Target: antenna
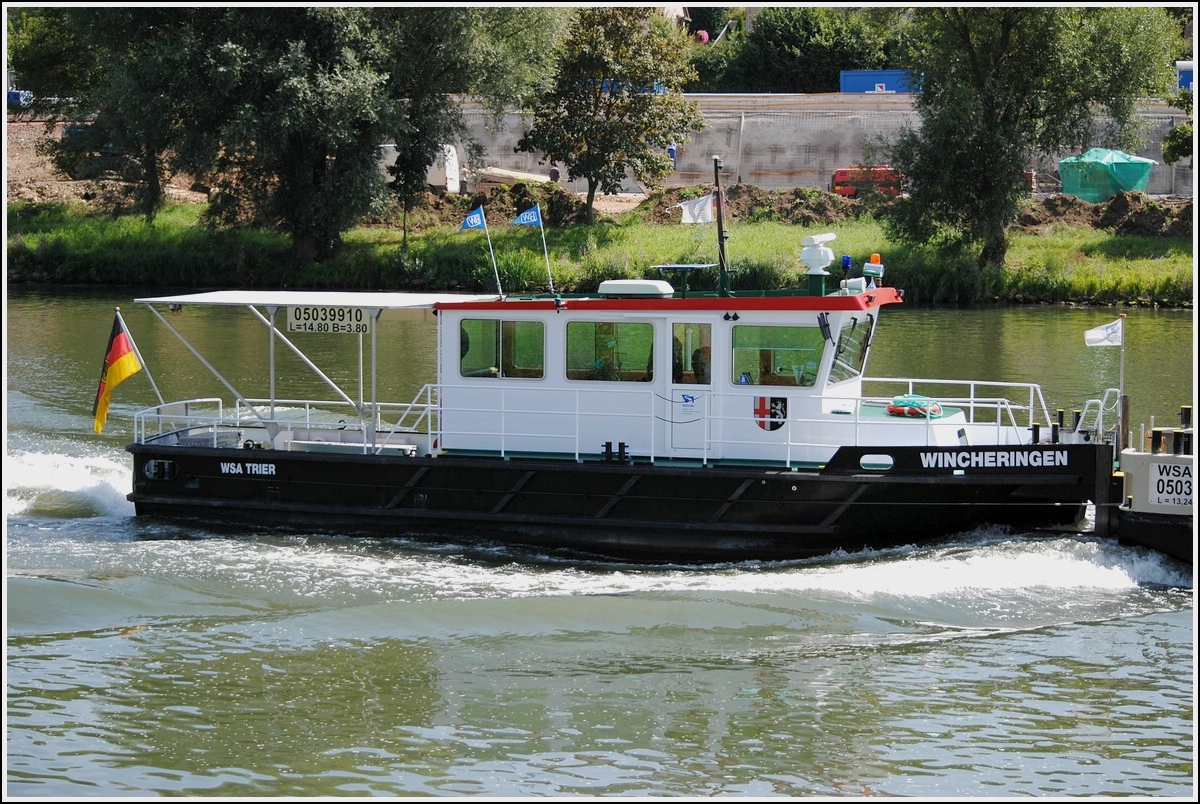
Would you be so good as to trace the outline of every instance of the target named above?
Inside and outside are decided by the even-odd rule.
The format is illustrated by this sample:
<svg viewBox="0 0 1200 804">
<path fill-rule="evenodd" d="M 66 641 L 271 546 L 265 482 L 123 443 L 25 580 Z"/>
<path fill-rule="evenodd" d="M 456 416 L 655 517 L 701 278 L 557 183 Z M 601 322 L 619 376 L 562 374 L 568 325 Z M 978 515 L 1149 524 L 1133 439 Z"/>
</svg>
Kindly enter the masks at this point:
<svg viewBox="0 0 1200 804">
<path fill-rule="evenodd" d="M 713 155 L 714 171 L 714 194 L 715 198 L 719 256 L 719 292 L 721 296 L 731 296 L 729 285 L 729 269 L 726 251 L 726 242 L 728 235 L 724 229 L 724 203 L 719 176 L 723 163 L 719 155 Z"/>
</svg>

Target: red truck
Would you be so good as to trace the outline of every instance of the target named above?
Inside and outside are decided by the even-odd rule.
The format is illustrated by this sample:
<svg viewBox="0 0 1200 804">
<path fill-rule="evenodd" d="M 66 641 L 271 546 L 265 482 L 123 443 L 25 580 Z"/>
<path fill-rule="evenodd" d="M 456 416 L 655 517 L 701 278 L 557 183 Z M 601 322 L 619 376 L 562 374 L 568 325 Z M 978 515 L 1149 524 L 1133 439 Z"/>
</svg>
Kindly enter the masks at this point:
<svg viewBox="0 0 1200 804">
<path fill-rule="evenodd" d="M 834 172 L 831 186 L 834 193 L 842 196 L 853 197 L 862 192 L 871 190 L 890 195 L 897 195 L 901 192 L 902 178 L 898 171 L 888 166 L 869 166 L 839 169 Z"/>
</svg>

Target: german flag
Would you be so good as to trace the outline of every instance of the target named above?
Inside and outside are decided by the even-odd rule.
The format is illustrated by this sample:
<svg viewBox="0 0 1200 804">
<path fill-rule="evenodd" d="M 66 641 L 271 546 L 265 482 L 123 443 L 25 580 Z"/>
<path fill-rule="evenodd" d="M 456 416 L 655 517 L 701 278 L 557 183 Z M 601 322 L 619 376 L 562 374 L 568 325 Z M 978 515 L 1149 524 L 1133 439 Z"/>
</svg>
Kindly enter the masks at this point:
<svg viewBox="0 0 1200 804">
<path fill-rule="evenodd" d="M 100 434 L 106 421 L 112 390 L 124 380 L 142 369 L 141 365 L 136 355 L 131 338 L 117 308 L 112 329 L 105 354 L 99 385 L 93 410 L 95 433 Z"/>
</svg>

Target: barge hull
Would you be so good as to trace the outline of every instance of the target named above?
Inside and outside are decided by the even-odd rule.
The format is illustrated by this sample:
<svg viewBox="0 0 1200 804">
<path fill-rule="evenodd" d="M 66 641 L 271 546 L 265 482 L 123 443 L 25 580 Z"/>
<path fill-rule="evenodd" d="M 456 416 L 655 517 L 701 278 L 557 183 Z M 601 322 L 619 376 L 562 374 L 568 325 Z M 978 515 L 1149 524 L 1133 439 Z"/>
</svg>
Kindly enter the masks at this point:
<svg viewBox="0 0 1200 804">
<path fill-rule="evenodd" d="M 889 450 L 889 470 L 863 470 L 863 458 L 879 451 L 845 447 L 824 467 L 812 470 L 748 466 L 695 466 L 629 461 L 569 461 L 529 458 L 342 455 L 132 444 L 135 482 L 130 498 L 138 514 L 216 524 L 272 527 L 388 537 L 443 539 L 447 536 L 631 559 L 675 562 L 793 559 L 924 541 L 968 530 L 985 523 L 1022 529 L 1076 527 L 1087 505 L 1107 490 L 1112 449 L 1106 445 L 1058 445 L 1053 449 L 1061 464 L 1022 470 L 1000 467 L 958 470 L 922 468 L 938 450 L 907 448 Z M 1017 448 L 1047 454 L 1044 447 Z"/>
</svg>

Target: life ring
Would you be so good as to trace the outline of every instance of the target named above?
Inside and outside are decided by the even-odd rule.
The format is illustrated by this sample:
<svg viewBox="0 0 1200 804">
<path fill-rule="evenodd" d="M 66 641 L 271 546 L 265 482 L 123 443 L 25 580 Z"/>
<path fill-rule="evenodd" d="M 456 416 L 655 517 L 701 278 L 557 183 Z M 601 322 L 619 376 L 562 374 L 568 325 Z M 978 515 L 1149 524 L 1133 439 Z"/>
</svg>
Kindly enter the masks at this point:
<svg viewBox="0 0 1200 804">
<path fill-rule="evenodd" d="M 901 416 L 923 418 L 927 417 L 934 418 L 941 417 L 943 413 L 940 403 L 929 397 L 913 394 L 906 394 L 894 398 L 892 402 L 886 408 L 888 414 L 895 416 Z"/>
</svg>

